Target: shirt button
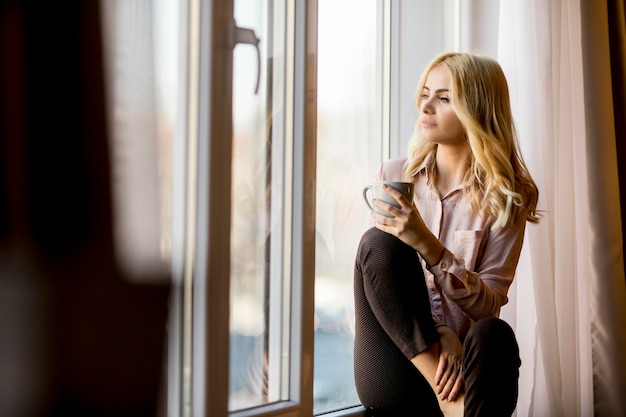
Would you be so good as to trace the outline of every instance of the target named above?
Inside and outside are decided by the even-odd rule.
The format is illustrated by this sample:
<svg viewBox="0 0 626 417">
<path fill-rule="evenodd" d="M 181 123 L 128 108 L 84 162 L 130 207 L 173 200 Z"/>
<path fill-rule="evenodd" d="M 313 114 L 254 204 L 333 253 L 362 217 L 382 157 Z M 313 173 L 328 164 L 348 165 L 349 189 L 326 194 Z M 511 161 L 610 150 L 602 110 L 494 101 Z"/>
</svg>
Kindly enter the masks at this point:
<svg viewBox="0 0 626 417">
<path fill-rule="evenodd" d="M 441 266 L 442 270 L 443 269 L 447 268 L 448 265 L 446 264 L 448 263 L 442 262 L 440 266 Z"/>
</svg>

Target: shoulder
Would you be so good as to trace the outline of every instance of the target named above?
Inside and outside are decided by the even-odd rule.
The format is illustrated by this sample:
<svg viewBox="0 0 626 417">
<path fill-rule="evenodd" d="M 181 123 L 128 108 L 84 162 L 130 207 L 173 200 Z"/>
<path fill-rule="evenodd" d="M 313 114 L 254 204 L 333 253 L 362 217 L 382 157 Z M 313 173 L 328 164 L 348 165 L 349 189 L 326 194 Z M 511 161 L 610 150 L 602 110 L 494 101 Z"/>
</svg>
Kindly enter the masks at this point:
<svg viewBox="0 0 626 417">
<path fill-rule="evenodd" d="M 406 166 L 407 160 L 406 156 L 401 158 L 391 159 L 386 161 L 382 163 L 377 174 L 377 180 L 396 180 L 400 181 L 405 179 L 404 171 Z"/>
</svg>

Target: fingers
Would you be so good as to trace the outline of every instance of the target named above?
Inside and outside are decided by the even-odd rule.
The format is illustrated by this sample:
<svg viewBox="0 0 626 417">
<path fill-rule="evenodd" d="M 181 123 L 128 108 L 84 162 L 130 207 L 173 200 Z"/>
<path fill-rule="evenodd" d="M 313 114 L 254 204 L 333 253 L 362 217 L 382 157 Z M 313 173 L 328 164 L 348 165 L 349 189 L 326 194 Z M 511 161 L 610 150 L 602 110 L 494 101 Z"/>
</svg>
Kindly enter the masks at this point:
<svg viewBox="0 0 626 417">
<path fill-rule="evenodd" d="M 390 215 L 390 217 L 379 214 L 376 210 L 372 211 L 372 215 L 377 219 L 381 219 L 385 218 L 388 219 L 393 218 L 398 219 L 402 219 L 407 222 L 411 214 L 411 208 L 412 206 L 408 204 L 405 198 L 400 194 L 398 195 L 405 201 L 403 202 L 398 200 L 399 207 L 398 207 L 383 200 L 375 199 L 372 202 L 372 206 L 382 210 Z M 394 190 L 390 186 L 389 190 Z"/>
<path fill-rule="evenodd" d="M 448 397 L 448 401 L 454 401 L 457 397 L 461 391 L 463 386 L 463 380 L 462 375 L 459 375 L 456 379 L 456 381 Z"/>
<path fill-rule="evenodd" d="M 399 211 L 399 209 L 391 204 L 388 203 L 382 200 L 375 199 L 372 201 L 372 205 L 376 208 L 381 209 L 386 212 L 393 217 L 396 217 L 396 215 Z M 385 216 L 376 212 L 377 211 L 372 211 L 373 215 L 376 217 L 391 218 L 386 216 Z"/>
<path fill-rule="evenodd" d="M 461 374 L 457 372 L 453 372 L 450 376 L 445 382 L 445 385 L 438 387 L 439 390 L 438 397 L 442 400 L 454 401 L 457 397 L 462 387 L 462 378 Z"/>
<path fill-rule="evenodd" d="M 454 372 L 451 376 L 447 381 L 440 394 L 439 393 L 439 398 L 442 400 L 454 401 L 457 396 L 462 384 L 462 378 L 458 372 Z"/>
<path fill-rule="evenodd" d="M 405 222 L 408 222 L 413 212 L 417 213 L 412 202 L 407 199 L 403 194 L 393 187 L 387 185 L 383 185 L 384 190 L 396 200 L 397 205 L 392 204 L 383 200 L 375 199 L 372 200 L 372 206 L 373 206 L 386 212 L 391 216 L 386 218 L 399 218 L 404 219 Z M 381 215 L 376 216 L 376 211 L 372 211 L 376 221 Z"/>
<path fill-rule="evenodd" d="M 435 383 L 437 386 L 437 393 L 441 398 L 445 398 L 449 393 L 452 387 L 450 383 L 451 378 L 453 378 L 455 371 L 454 366 L 452 362 L 448 360 L 446 355 L 441 355 L 440 357 L 435 379 Z"/>
<path fill-rule="evenodd" d="M 455 383 L 458 376 L 458 372 L 454 366 L 448 366 L 445 371 L 441 380 L 437 386 L 438 394 L 441 400 L 447 399 L 451 393 Z"/>
<path fill-rule="evenodd" d="M 463 389 L 463 382 L 462 369 L 463 365 L 462 354 L 462 346 L 456 334 L 447 327 L 443 326 L 438 328 L 440 335 L 440 348 L 439 361 L 435 377 L 436 393 L 440 401 L 454 401 Z"/>
<path fill-rule="evenodd" d="M 463 383 L 461 369 L 461 363 L 457 360 L 452 360 L 443 355 L 441 355 L 435 378 L 435 383 L 437 387 L 437 391 L 436 393 L 441 400 L 454 401 L 458 395 L 462 388 Z"/>
<path fill-rule="evenodd" d="M 382 186 L 384 190 L 393 196 L 397 199 L 401 198 L 407 201 L 406 198 L 404 198 L 403 194 L 395 188 L 387 184 L 383 184 Z"/>
<path fill-rule="evenodd" d="M 371 215 L 376 227 L 380 230 L 395 236 L 408 245 L 416 249 L 426 233 L 430 233 L 419 216 L 418 211 L 412 203 L 408 203 L 406 199 L 398 192 L 390 186 L 388 190 L 393 191 L 404 200 L 403 207 L 399 208 L 382 200 L 374 199 L 371 205 L 377 209 L 372 211 Z"/>
<path fill-rule="evenodd" d="M 403 208 L 411 204 L 407 199 L 401 192 L 394 188 L 388 185 L 384 184 L 383 185 L 383 189 L 389 194 L 397 201 L 401 208 Z"/>
<path fill-rule="evenodd" d="M 442 382 L 447 369 L 447 360 L 445 356 L 440 356 L 435 377 L 435 384 L 436 384 L 438 388 Z M 437 395 L 438 394 L 442 391 L 438 389 Z"/>
</svg>

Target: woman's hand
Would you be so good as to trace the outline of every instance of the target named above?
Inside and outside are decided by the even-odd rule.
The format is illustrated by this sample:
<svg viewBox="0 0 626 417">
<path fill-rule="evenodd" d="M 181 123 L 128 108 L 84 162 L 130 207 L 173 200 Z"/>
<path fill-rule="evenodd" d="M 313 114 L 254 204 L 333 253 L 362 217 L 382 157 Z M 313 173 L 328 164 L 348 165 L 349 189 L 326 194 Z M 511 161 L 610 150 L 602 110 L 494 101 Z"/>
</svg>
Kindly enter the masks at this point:
<svg viewBox="0 0 626 417">
<path fill-rule="evenodd" d="M 390 195 L 394 197 L 400 206 L 399 208 L 380 200 L 374 200 L 373 205 L 389 213 L 392 217 L 387 217 L 374 211 L 372 212 L 372 216 L 378 229 L 385 232 L 392 234 L 417 251 L 431 267 L 440 260 L 444 250 L 443 246 L 435 236 L 429 231 L 416 207 L 410 202 L 398 191 L 392 187 L 384 184 L 384 188 Z"/>
<path fill-rule="evenodd" d="M 454 401 L 463 389 L 462 354 L 462 346 L 458 337 L 454 331 L 445 326 L 441 326 L 437 328 L 440 337 L 440 350 L 437 371 L 435 376 L 436 392 L 440 400 Z"/>
</svg>

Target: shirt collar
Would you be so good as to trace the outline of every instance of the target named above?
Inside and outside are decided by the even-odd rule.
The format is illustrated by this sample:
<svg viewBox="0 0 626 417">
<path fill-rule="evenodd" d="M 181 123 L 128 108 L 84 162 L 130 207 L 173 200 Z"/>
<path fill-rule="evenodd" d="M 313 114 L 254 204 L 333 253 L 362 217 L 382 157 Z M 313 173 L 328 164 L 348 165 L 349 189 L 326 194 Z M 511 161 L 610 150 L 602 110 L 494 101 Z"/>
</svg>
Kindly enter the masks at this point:
<svg viewBox="0 0 626 417">
<path fill-rule="evenodd" d="M 429 170 L 434 153 L 429 153 L 424 159 L 421 164 L 417 166 L 417 168 L 412 172 L 414 172 L 413 177 L 417 177 L 419 175 L 425 175 L 428 183 L 432 182 L 431 181 L 431 176 Z"/>
</svg>

